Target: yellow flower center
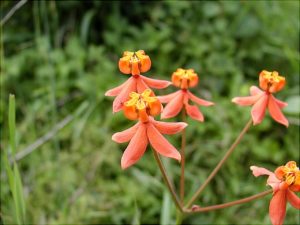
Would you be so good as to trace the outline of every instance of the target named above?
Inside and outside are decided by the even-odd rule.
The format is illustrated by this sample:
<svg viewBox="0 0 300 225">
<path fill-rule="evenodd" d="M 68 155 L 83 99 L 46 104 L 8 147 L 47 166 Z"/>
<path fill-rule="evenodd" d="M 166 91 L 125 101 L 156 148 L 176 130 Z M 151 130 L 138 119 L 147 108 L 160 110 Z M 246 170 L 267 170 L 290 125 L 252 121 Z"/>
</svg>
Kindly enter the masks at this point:
<svg viewBox="0 0 300 225">
<path fill-rule="evenodd" d="M 193 69 L 187 69 L 187 70 L 179 68 L 177 71 L 172 74 L 172 81 L 174 85 L 175 86 L 179 87 L 182 89 L 187 89 L 187 88 L 196 86 L 198 82 L 198 77 L 196 73 L 195 73 Z"/>
<path fill-rule="evenodd" d="M 135 92 L 131 92 L 129 95 L 129 100 L 124 103 L 124 113 L 127 118 L 134 120 L 140 118 L 141 121 L 146 122 L 148 121 L 148 117 L 149 115 L 153 116 L 158 115 L 161 111 L 161 104 L 159 100 L 155 97 L 153 92 L 149 89 L 147 89 L 141 94 L 139 94 Z"/>
<path fill-rule="evenodd" d="M 259 80 L 260 82 L 260 86 L 262 89 L 271 93 L 277 92 L 281 90 L 285 85 L 285 77 L 279 75 L 277 71 L 270 72 L 265 70 L 263 70 L 260 74 Z"/>
<path fill-rule="evenodd" d="M 295 161 L 290 161 L 284 166 L 282 166 L 276 169 L 275 173 L 277 178 L 283 181 L 289 186 L 296 185 L 294 186 L 299 186 L 300 184 L 300 172 L 298 167 L 297 166 Z"/>
</svg>

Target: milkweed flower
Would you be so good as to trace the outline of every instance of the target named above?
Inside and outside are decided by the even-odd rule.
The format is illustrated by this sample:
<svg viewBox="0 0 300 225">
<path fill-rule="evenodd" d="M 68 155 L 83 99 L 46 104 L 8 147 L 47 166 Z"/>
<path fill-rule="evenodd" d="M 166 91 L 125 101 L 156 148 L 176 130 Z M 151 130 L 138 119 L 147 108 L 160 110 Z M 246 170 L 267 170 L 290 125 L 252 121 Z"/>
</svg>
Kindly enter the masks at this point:
<svg viewBox="0 0 300 225">
<path fill-rule="evenodd" d="M 116 96 L 116 97 L 113 103 L 113 112 L 117 112 L 121 110 L 124 102 L 126 101 L 128 96 L 130 92 L 135 92 L 142 93 L 146 89 L 150 87 L 156 89 L 160 89 L 165 88 L 171 84 L 171 82 L 167 81 L 148 78 L 140 74 L 148 71 L 151 67 L 151 61 L 149 56 L 145 54 L 144 50 L 140 50 L 136 52 L 125 51 L 122 58 L 120 58 L 119 63 L 119 68 L 122 73 L 127 74 L 131 74 L 131 77 L 125 82 L 119 86 L 115 88 L 108 90 L 105 94 L 105 96 Z"/>
<path fill-rule="evenodd" d="M 184 107 L 188 115 L 192 118 L 201 122 L 205 121 L 204 120 L 204 116 L 196 105 L 190 105 L 189 100 L 199 105 L 204 106 L 210 106 L 215 104 L 213 102 L 207 101 L 197 97 L 191 93 L 188 89 L 197 85 L 199 80 L 197 75 L 192 68 L 187 70 L 179 68 L 177 71 L 172 74 L 172 82 L 174 86 L 180 88 L 180 90 L 168 95 L 164 96 L 158 96 L 159 100 L 163 103 L 167 103 L 160 117 L 164 119 L 167 118 L 171 118 L 176 116 L 182 109 Z"/>
<path fill-rule="evenodd" d="M 246 106 L 253 105 L 251 112 L 251 115 L 253 120 L 253 124 L 256 125 L 262 122 L 263 118 L 264 118 L 266 109 L 268 108 L 270 114 L 273 119 L 279 123 L 284 125 L 288 128 L 289 122 L 280 110 L 288 104 L 275 98 L 273 94 L 283 89 L 286 83 L 285 78 L 279 75 L 277 71 L 270 72 L 263 70 L 259 76 L 259 84 L 261 89 L 255 86 L 250 87 L 250 92 L 251 96 L 243 97 L 237 97 L 232 99 L 232 102 L 242 106 Z"/>
<path fill-rule="evenodd" d="M 286 213 L 286 206 L 287 200 L 295 209 L 300 209 L 300 198 L 293 192 L 300 192 L 300 172 L 297 166 L 295 161 L 289 161 L 285 166 L 281 166 L 276 169 L 274 173 L 264 168 L 255 166 L 250 167 L 255 177 L 263 175 L 269 176 L 267 182 L 268 185 L 272 187 L 273 191 L 273 195 L 269 207 L 269 215 L 273 225 L 279 225 L 283 224 Z"/>
<path fill-rule="evenodd" d="M 174 123 L 155 121 L 153 117 L 161 113 L 162 106 L 160 102 L 150 89 L 147 89 L 141 94 L 132 91 L 129 96 L 129 100 L 125 102 L 123 106 L 124 114 L 129 120 L 140 120 L 134 126 L 121 132 L 116 133 L 112 136 L 112 140 L 118 143 L 122 143 L 129 142 L 129 143 L 123 154 L 121 161 L 121 165 L 122 169 L 126 169 L 138 161 L 144 153 L 149 143 L 153 148 L 156 151 L 160 154 L 167 157 L 173 158 L 180 161 L 181 157 L 180 153 L 164 138 L 163 134 L 174 134 L 183 130 L 188 125 L 182 122 Z"/>
</svg>

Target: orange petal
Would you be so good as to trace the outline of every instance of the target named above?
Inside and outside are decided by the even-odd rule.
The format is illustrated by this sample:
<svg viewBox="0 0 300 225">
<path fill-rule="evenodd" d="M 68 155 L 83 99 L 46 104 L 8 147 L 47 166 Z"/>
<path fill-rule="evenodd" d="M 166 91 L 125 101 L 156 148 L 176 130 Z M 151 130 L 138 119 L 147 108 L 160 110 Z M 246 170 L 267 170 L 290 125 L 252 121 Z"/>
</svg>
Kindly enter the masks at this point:
<svg viewBox="0 0 300 225">
<path fill-rule="evenodd" d="M 118 132 L 114 134 L 113 133 L 112 140 L 118 143 L 122 143 L 130 141 L 130 140 L 134 135 L 138 129 L 138 128 L 140 124 L 141 123 L 138 123 L 128 129 L 124 130 L 125 131 Z"/>
<path fill-rule="evenodd" d="M 286 202 L 287 200 L 286 195 L 286 191 L 284 191 L 278 190 L 273 196 L 270 202 L 269 210 L 269 214 L 271 221 L 273 225 L 281 225 L 283 224 L 286 213 Z"/>
<path fill-rule="evenodd" d="M 255 104 L 262 95 L 253 95 L 255 96 L 240 97 L 236 97 L 232 99 L 232 102 L 242 106 L 247 106 Z"/>
<path fill-rule="evenodd" d="M 155 150 L 162 155 L 168 157 L 176 159 L 180 161 L 181 160 L 181 156 L 179 152 L 166 140 L 160 132 L 156 129 L 152 123 L 148 123 L 147 130 L 147 135 L 150 143 L 154 149 Z"/>
<path fill-rule="evenodd" d="M 145 55 L 146 56 L 141 57 L 140 60 L 141 61 L 140 64 L 141 65 L 140 68 L 141 72 L 147 72 L 151 67 L 151 62 L 150 57 Z"/>
<path fill-rule="evenodd" d="M 289 190 L 287 190 L 287 198 L 289 202 L 294 208 L 299 209 L 300 209 L 300 199 L 296 194 Z"/>
<path fill-rule="evenodd" d="M 144 153 L 147 147 L 148 142 L 147 137 L 146 127 L 143 123 L 139 123 L 139 127 L 138 127 L 137 131 L 131 140 L 129 144 L 123 154 L 121 161 L 121 165 L 122 169 L 125 169 L 137 162 L 142 156 Z"/>
<path fill-rule="evenodd" d="M 276 102 L 275 98 L 270 94 L 268 105 L 268 107 L 271 117 L 276 121 L 281 124 L 285 125 L 287 127 L 289 126 L 289 122 L 288 121 L 281 111 L 280 108 Z"/>
<path fill-rule="evenodd" d="M 123 103 L 128 99 L 129 92 L 136 91 L 136 79 L 132 77 L 131 76 L 128 80 L 128 82 L 123 88 L 123 89 L 115 99 L 113 103 L 113 111 L 114 113 L 120 111 L 122 108 Z"/>
<path fill-rule="evenodd" d="M 253 106 L 251 112 L 252 117 L 253 121 L 253 124 L 256 125 L 262 122 L 263 119 L 265 114 L 266 108 L 268 101 L 268 95 L 264 94 Z"/>
<path fill-rule="evenodd" d="M 205 121 L 204 120 L 204 117 L 200 110 L 199 110 L 197 106 L 193 105 L 185 104 L 185 108 L 188 115 L 192 118 L 201 122 Z"/>
<path fill-rule="evenodd" d="M 171 101 L 166 105 L 161 115 L 161 118 L 165 119 L 166 118 L 170 118 L 174 117 L 181 111 L 183 104 L 183 96 L 182 91 L 178 91 Z"/>
<path fill-rule="evenodd" d="M 153 123 L 154 125 L 160 133 L 165 134 L 175 134 L 183 130 L 188 124 L 183 122 L 162 122 L 153 120 Z"/>
<path fill-rule="evenodd" d="M 159 96 L 157 97 L 160 101 L 162 103 L 167 103 L 171 101 L 180 91 L 181 93 L 181 90 L 180 90 L 178 91 L 177 91 L 173 93 L 163 96 Z"/>
<path fill-rule="evenodd" d="M 149 88 L 145 83 L 139 76 L 137 79 L 137 92 L 140 93 L 141 93 L 145 90 Z"/>
<path fill-rule="evenodd" d="M 207 101 L 197 97 L 194 95 L 189 91 L 187 93 L 190 99 L 194 102 L 200 105 L 206 106 L 210 106 L 215 104 L 213 102 Z"/>
<path fill-rule="evenodd" d="M 139 62 L 135 61 L 137 62 L 132 62 L 131 65 L 131 74 L 134 75 L 140 75 Z"/>
<path fill-rule="evenodd" d="M 284 175 L 286 174 L 286 170 L 285 166 L 281 166 L 277 168 L 274 173 L 275 173 L 276 177 L 281 180 L 282 180 Z"/>
<path fill-rule="evenodd" d="M 128 80 L 126 81 L 122 84 L 112 89 L 108 90 L 105 94 L 105 96 L 117 96 L 122 90 L 126 84 L 127 84 Z"/>
<path fill-rule="evenodd" d="M 141 75 L 142 76 L 140 76 L 147 85 L 152 88 L 157 89 L 162 89 L 168 87 L 171 83 L 171 82 L 163 80 L 152 79 Z"/>
<path fill-rule="evenodd" d="M 259 89 L 259 88 L 255 86 L 251 86 L 250 89 L 250 93 L 252 96 L 255 95 L 262 94 L 263 92 L 263 91 Z"/>
<path fill-rule="evenodd" d="M 119 68 L 121 72 L 125 74 L 129 74 L 131 73 L 130 58 L 131 57 L 124 57 L 120 59 L 119 62 Z"/>
</svg>

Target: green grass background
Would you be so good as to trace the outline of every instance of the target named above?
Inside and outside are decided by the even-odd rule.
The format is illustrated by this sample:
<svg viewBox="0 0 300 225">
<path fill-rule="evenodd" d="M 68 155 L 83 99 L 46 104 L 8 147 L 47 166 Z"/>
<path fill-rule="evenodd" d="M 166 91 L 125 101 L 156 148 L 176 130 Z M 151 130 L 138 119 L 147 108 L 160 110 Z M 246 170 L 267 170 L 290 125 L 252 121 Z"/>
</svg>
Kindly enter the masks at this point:
<svg viewBox="0 0 300 225">
<path fill-rule="evenodd" d="M 250 108 L 237 106 L 231 103 L 231 97 L 246 96 L 251 85 L 258 85 L 258 74 L 263 69 L 271 71 L 276 70 L 287 78 L 287 86 L 275 96 L 290 103 L 284 111 L 291 123 L 288 129 L 270 119 L 268 113 L 262 124 L 252 127 L 239 146 L 204 192 L 197 203 L 203 206 L 231 201 L 267 190 L 265 178 L 254 178 L 248 168 L 252 165 L 262 166 L 272 170 L 290 160 L 299 160 L 299 1 L 130 1 L 126 2 L 80 1 L 44 1 L 26 2 L 1 28 L 1 116 L 1 223 L 8 224 L 16 223 L 16 211 L 4 164 L 6 153 L 12 155 L 9 145 L 8 118 L 8 106 L 9 92 L 16 95 L 16 150 L 18 154 L 45 135 L 50 134 L 48 141 L 37 147 L 32 147 L 33 151 L 17 161 L 22 181 L 26 210 L 24 224 L 174 224 L 176 212 L 153 157 L 149 149 L 137 164 L 122 172 L 120 165 L 120 159 L 127 144 L 119 145 L 110 140 L 113 133 L 128 128 L 133 124 L 120 113 L 112 114 L 112 98 L 104 97 L 105 91 L 124 82 L 129 77 L 119 72 L 117 64 L 123 51 L 143 49 L 152 59 L 152 68 L 146 75 L 153 78 L 166 79 L 179 67 L 194 68 L 200 77 L 200 84 L 192 90 L 198 96 L 216 102 L 215 107 L 201 108 L 205 116 L 205 124 L 188 120 L 187 136 L 186 191 L 188 200 L 218 162 L 250 117 Z M 271 195 L 259 200 L 225 209 L 193 215 L 184 219 L 185 224 L 271 224 L 268 215 L 268 206 Z M 178 188 L 180 170 L 179 165 L 172 160 L 163 159 Z M 285 224 L 299 224 L 299 212 L 289 205 Z M 0 6 L 2 19 L 17 2 L 2 1 Z M 180 134 L 168 138 L 176 147 L 180 147 Z M 164 95 L 176 89 L 171 87 L 155 93 Z M 61 129 L 56 129 L 58 125 L 66 125 Z"/>
</svg>

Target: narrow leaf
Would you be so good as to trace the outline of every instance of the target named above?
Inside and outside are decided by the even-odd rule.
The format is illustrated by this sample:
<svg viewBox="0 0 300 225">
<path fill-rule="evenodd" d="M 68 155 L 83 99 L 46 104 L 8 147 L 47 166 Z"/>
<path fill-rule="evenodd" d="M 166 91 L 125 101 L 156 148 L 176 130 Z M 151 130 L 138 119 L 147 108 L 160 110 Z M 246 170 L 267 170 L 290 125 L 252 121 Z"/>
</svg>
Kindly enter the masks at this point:
<svg viewBox="0 0 300 225">
<path fill-rule="evenodd" d="M 13 158 L 14 156 L 16 151 L 15 136 L 15 96 L 12 94 L 10 94 L 9 97 L 9 113 L 8 117 L 9 121 L 9 135 L 10 145 L 12 153 Z"/>
</svg>

